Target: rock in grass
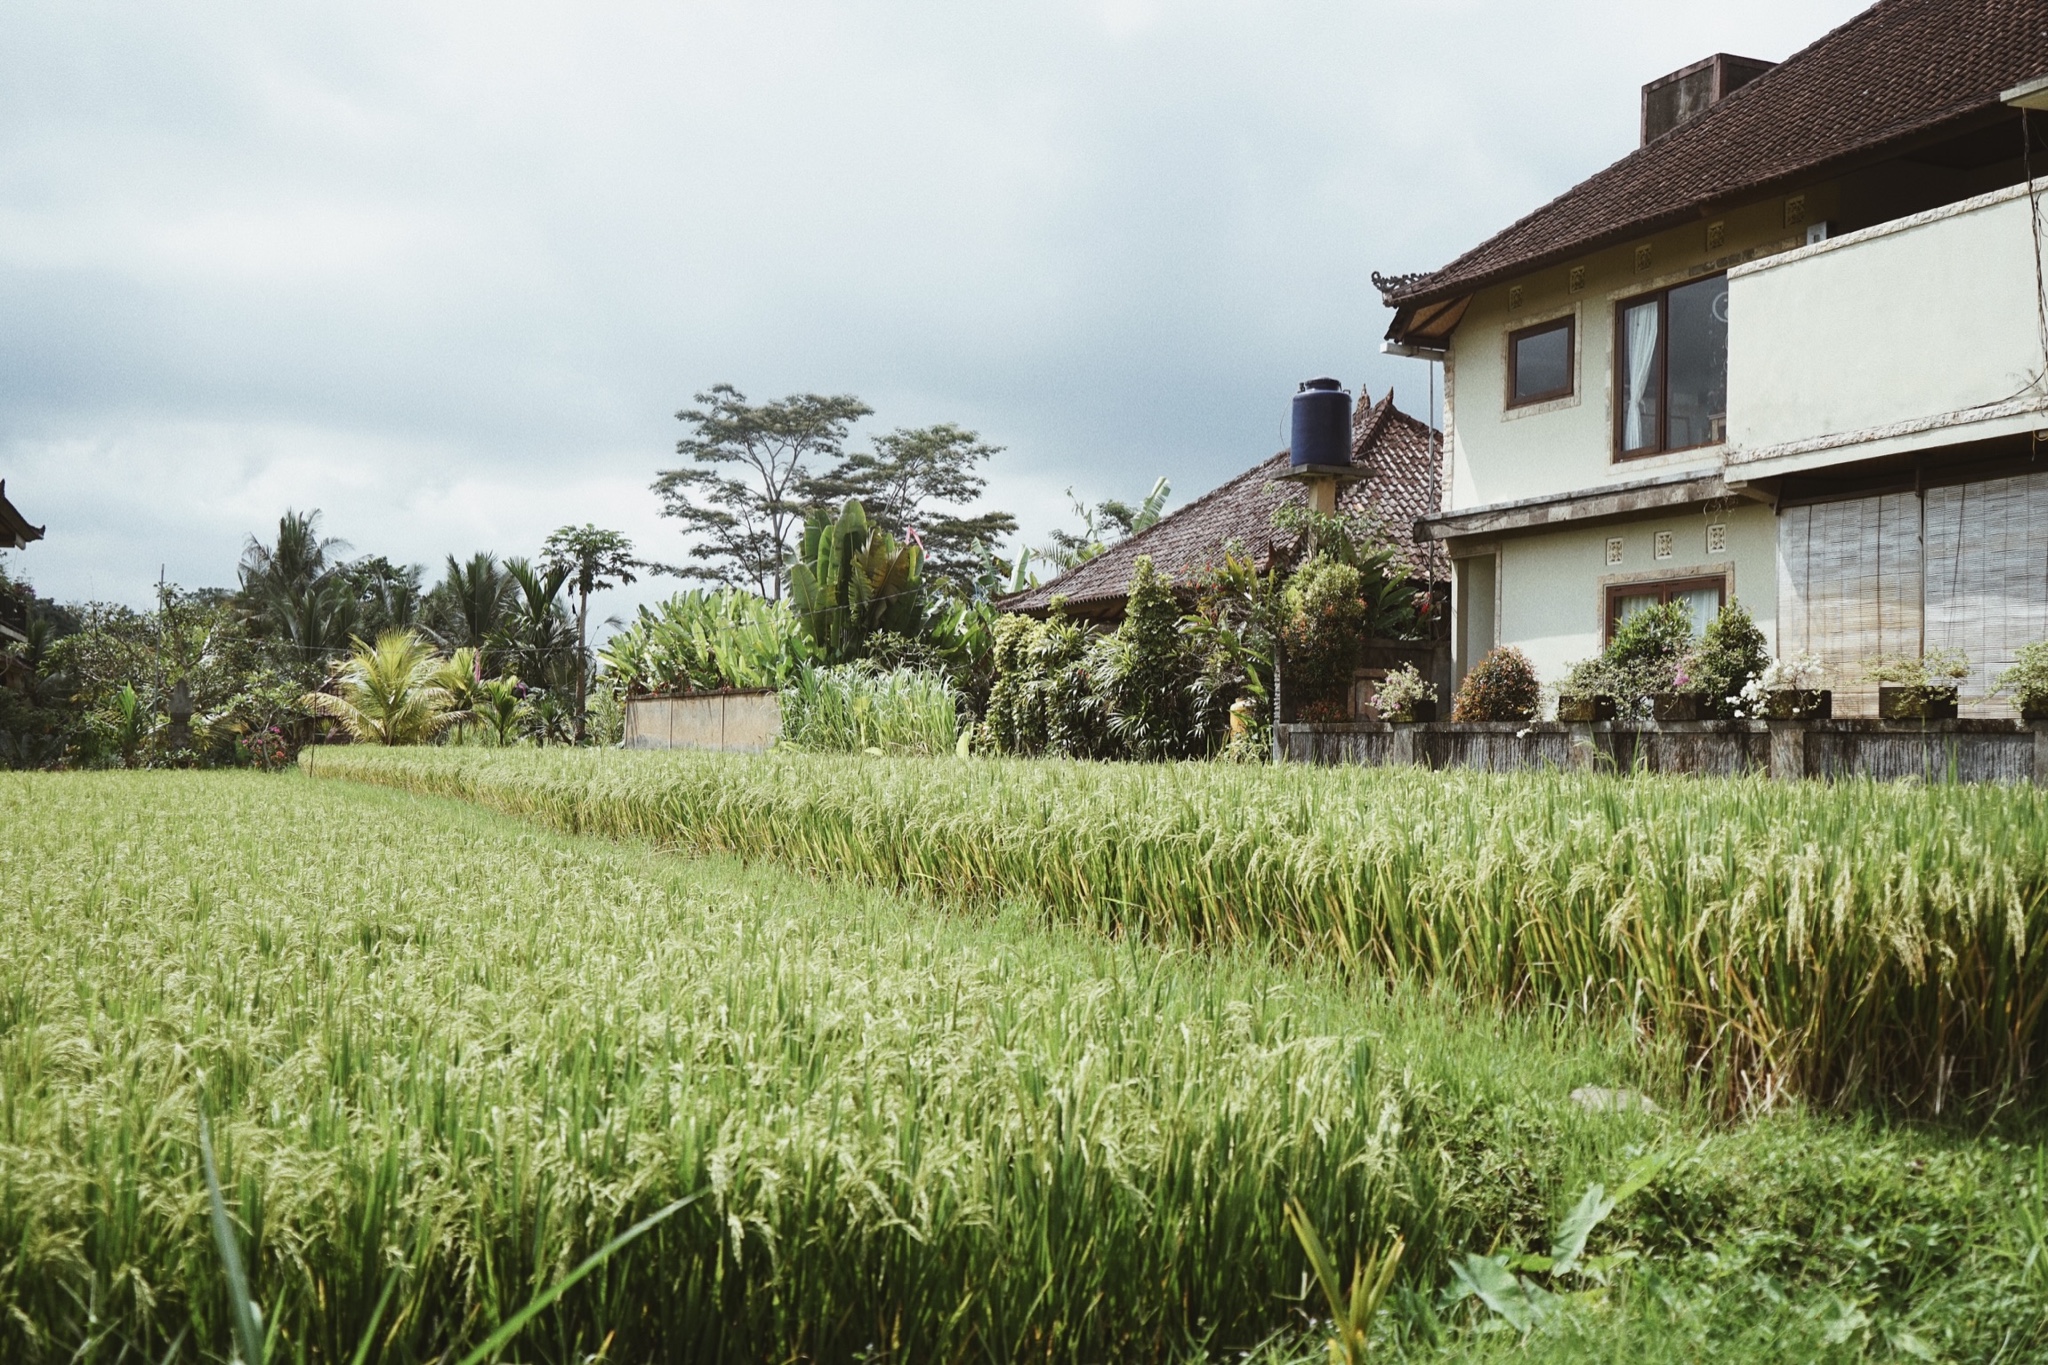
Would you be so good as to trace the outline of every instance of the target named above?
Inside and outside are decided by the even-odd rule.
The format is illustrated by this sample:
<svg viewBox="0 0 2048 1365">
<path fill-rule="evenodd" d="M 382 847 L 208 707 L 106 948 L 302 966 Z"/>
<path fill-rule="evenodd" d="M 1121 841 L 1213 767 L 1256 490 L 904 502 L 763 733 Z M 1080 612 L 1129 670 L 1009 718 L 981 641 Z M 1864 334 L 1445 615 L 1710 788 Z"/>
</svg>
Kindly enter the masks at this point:
<svg viewBox="0 0 2048 1365">
<path fill-rule="evenodd" d="M 1589 1112 L 1628 1112 L 1657 1113 L 1659 1108 L 1646 1096 L 1634 1091 L 1594 1086 L 1582 1086 L 1570 1092 L 1570 1100 Z"/>
</svg>

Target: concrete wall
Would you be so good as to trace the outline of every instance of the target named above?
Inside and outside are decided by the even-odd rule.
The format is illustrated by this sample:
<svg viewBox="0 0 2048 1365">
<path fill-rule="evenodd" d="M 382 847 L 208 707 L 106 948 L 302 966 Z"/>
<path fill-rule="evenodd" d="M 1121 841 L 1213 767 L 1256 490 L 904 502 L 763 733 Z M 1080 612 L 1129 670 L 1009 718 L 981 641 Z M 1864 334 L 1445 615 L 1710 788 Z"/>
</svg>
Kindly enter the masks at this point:
<svg viewBox="0 0 2048 1365">
<path fill-rule="evenodd" d="M 682 749 L 708 751 L 758 753 L 767 751 L 778 737 L 780 726 L 779 699 L 775 692 L 742 692 L 673 697 L 635 697 L 626 702 L 623 742 L 628 749 Z"/>
<path fill-rule="evenodd" d="M 2048 403 L 2048 392 L 2034 379 L 2045 363 L 2035 288 L 2035 237 L 2029 223 L 2030 202 L 2022 185 L 1843 236 L 1730 270 L 1729 461 L 1751 476 L 2027 430 Z"/>
<path fill-rule="evenodd" d="M 1573 662 L 1596 655 L 1602 647 L 1607 589 L 1611 585 L 1720 575 L 1728 578 L 1730 599 L 1742 602 L 1768 637 L 1774 637 L 1777 607 L 1776 529 L 1770 508 L 1747 502 L 1704 511 L 1689 511 L 1622 523 L 1588 526 L 1504 539 L 1499 544 L 1498 641 L 1527 652 L 1544 682 L 1555 682 Z M 1717 552 L 1707 549 L 1710 526 L 1724 526 L 1725 548 Z M 1656 558 L 1658 533 L 1671 534 L 1670 558 Z M 1607 563 L 1608 541 L 1621 540 L 1621 564 Z"/>
</svg>

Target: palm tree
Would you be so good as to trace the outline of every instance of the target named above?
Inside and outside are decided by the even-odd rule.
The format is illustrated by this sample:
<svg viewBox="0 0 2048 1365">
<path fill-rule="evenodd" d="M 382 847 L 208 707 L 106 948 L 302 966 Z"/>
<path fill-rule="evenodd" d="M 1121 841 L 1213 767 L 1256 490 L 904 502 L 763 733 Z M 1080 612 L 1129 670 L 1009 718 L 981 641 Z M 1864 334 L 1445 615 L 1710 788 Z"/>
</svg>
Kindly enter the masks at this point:
<svg viewBox="0 0 2048 1365">
<path fill-rule="evenodd" d="M 511 586 L 502 634 L 521 662 L 519 672 L 530 682 L 553 689 L 568 674 L 574 645 L 570 637 L 568 617 L 560 599 L 571 570 L 562 565 L 545 565 L 537 568 L 524 559 L 514 558 L 505 561 L 506 576 Z"/>
<path fill-rule="evenodd" d="M 247 541 L 239 568 L 241 608 L 258 633 L 295 649 L 297 665 L 311 666 L 347 642 L 357 623 L 359 599 L 335 553 L 349 547 L 341 539 L 319 536 L 319 509 L 301 514 L 288 509 L 279 521 L 275 545 L 266 545 L 252 536 Z"/>
<path fill-rule="evenodd" d="M 635 571 L 645 566 L 633 558 L 631 542 L 621 534 L 587 524 L 581 528 L 566 525 L 550 535 L 544 545 L 544 564 L 570 574 L 578 597 L 576 663 L 576 689 L 574 711 L 574 742 L 581 744 L 586 736 L 587 680 L 589 653 L 587 625 L 589 597 L 594 590 L 635 583 Z"/>
<path fill-rule="evenodd" d="M 484 651 L 494 645 L 502 632 L 512 585 L 492 552 L 479 552 L 463 563 L 451 555 L 447 557 L 445 578 L 432 592 L 430 600 L 435 627 L 444 644 Z"/>
<path fill-rule="evenodd" d="M 409 630 L 384 632 L 372 647 L 356 639 L 352 655 L 337 673 L 340 695 L 318 692 L 305 694 L 301 703 L 313 712 L 338 721 L 358 742 L 398 745 L 421 744 L 467 716 L 451 708 L 448 691 L 435 683 L 435 675 L 445 662 L 415 633 Z"/>
</svg>

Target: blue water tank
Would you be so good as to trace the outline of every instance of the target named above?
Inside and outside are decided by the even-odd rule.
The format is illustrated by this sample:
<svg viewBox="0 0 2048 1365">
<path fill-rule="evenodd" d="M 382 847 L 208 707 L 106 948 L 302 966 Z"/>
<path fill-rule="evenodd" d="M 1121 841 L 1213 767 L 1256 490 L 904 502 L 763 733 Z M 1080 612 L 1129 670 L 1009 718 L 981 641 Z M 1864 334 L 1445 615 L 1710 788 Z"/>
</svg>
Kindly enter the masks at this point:
<svg viewBox="0 0 2048 1365">
<path fill-rule="evenodd" d="M 1291 466 L 1341 466 L 1350 464 L 1352 412 L 1351 397 L 1337 379 L 1324 377 L 1302 382 L 1292 401 L 1290 455 Z"/>
</svg>

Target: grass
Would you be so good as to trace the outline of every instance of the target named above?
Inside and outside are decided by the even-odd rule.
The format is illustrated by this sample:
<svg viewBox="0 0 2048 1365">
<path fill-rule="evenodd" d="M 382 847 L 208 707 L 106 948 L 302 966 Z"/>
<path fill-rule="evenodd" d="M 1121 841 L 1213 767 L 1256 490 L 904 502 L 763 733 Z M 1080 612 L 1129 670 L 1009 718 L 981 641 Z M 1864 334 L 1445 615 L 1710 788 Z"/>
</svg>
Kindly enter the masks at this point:
<svg viewBox="0 0 2048 1365">
<path fill-rule="evenodd" d="M 319 773 L 469 799 L 569 830 L 648 838 L 692 850 L 774 859 L 804 871 L 972 903 L 1023 897 L 1067 921 L 1173 944 L 1245 945 L 1355 971 L 1438 981 L 1500 1006 L 1546 1003 L 1588 1018 L 1618 1019 L 1683 1052 L 1705 1090 L 1732 1113 L 1797 1095 L 1823 1103 L 1879 1103 L 1931 1114 L 2033 1101 L 2048 1039 L 2048 799 L 2035 789 L 1419 772 L 863 759 L 790 755 L 760 760 L 689 754 L 385 752 L 325 749 L 305 760 Z"/>
<path fill-rule="evenodd" d="M 1319 1358 L 1322 1302 L 1286 1213 L 1295 1200 L 1340 1267 L 1398 1234 L 1407 1246 L 1373 1349 L 1391 1359 L 1872 1359 L 1922 1345 L 1948 1359 L 2018 1360 L 2047 1347 L 2038 1154 L 2002 1141 L 1783 1112 L 1731 1131 L 1685 1097 L 1674 1057 L 1562 1011 L 1471 1008 L 1447 991 L 1362 982 L 1251 950 L 1163 948 L 1047 922 L 1040 908 L 1013 903 L 945 913 L 881 890 L 813 883 L 783 870 L 560 834 L 472 807 L 359 785 L 233 774 L 0 775 L 0 1286 L 0 1359 L 225 1359 L 234 1331 L 197 1148 L 204 1113 L 274 1360 L 347 1361 L 392 1285 L 368 1361 L 455 1359 L 622 1230 L 698 1189 L 710 1190 L 576 1284 L 524 1328 L 521 1360 L 1150 1360 Z M 1589 1251 L 1638 1257 L 1525 1338 L 1471 1306 L 1436 1307 L 1454 1257 L 1541 1244 L 1590 1181 L 1616 1182 L 1646 1151 L 1663 1155 L 1666 1173 L 1602 1224 Z M 1663 1111 L 1587 1114 L 1565 1098 L 1584 1083 L 1649 1090 Z"/>
<path fill-rule="evenodd" d="M 937 675 L 909 668 L 877 672 L 863 665 L 801 668 L 780 693 L 782 744 L 790 748 L 815 752 L 860 753 L 871 749 L 898 755 L 952 754 L 959 736 L 958 701 L 950 687 Z"/>
</svg>

